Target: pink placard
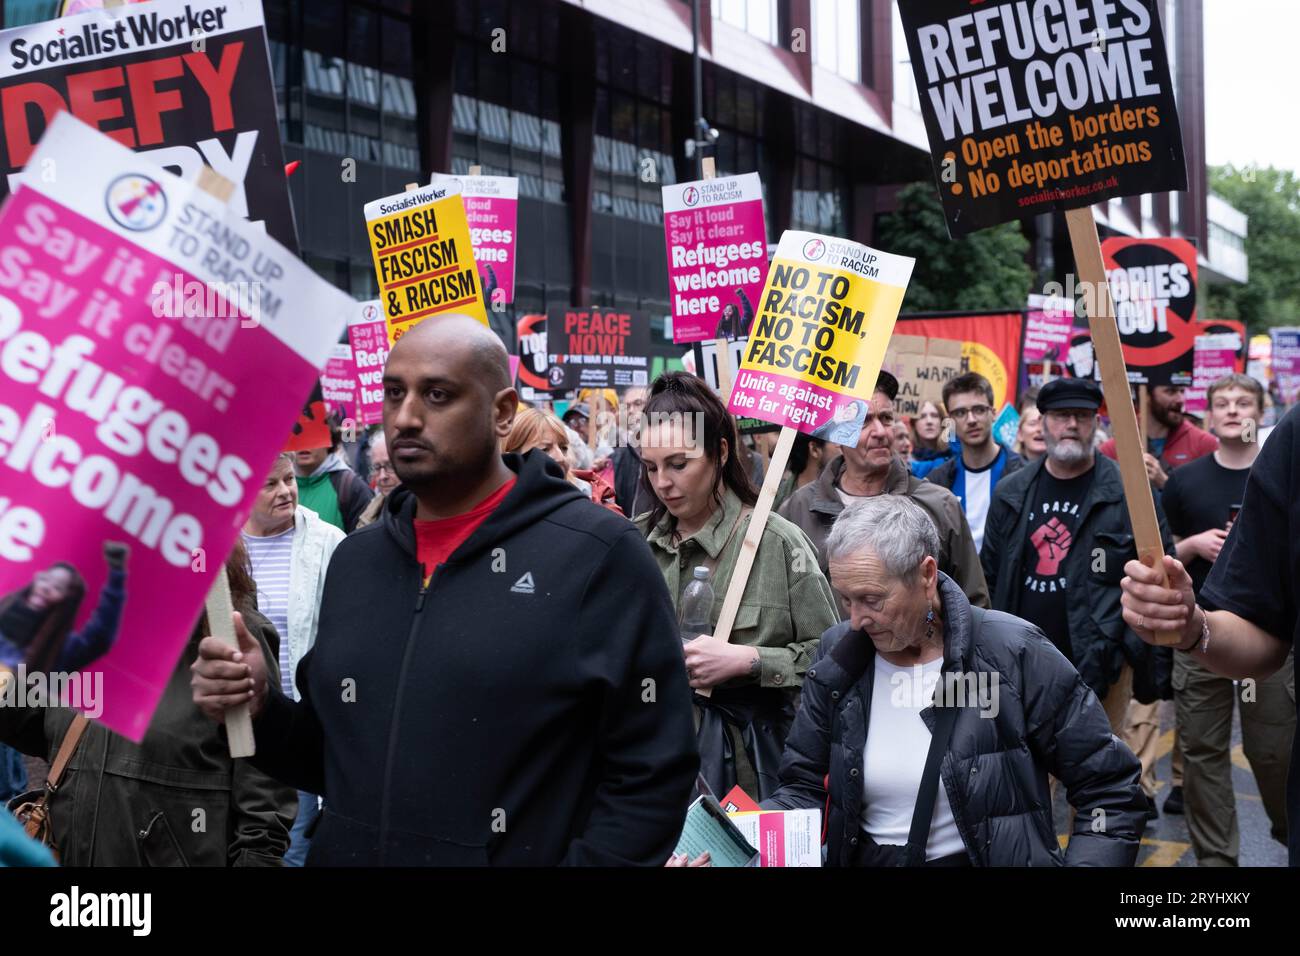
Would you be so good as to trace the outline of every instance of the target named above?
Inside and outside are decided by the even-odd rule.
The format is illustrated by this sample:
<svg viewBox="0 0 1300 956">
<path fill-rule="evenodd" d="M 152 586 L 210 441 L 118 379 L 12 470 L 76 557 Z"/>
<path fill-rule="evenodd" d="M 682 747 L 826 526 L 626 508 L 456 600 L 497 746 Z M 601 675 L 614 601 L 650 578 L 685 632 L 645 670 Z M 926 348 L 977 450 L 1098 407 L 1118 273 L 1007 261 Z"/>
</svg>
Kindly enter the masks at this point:
<svg viewBox="0 0 1300 956">
<path fill-rule="evenodd" d="M 333 419 L 340 422 L 348 420 L 357 421 L 357 400 L 358 380 L 351 345 L 344 343 L 335 345 L 320 379 L 323 399 Z"/>
<path fill-rule="evenodd" d="M 216 200 L 62 112 L 39 145 L 17 191 L 0 212 L 0 512 L 0 597 L 10 609 L 21 603 L 42 619 L 38 629 L 6 627 L 0 658 L 9 667 L 67 674 L 70 696 L 63 699 L 134 741 L 142 738 L 212 585 L 332 343 L 343 328 L 350 299 L 315 276 L 295 256 Z M 77 169 L 77 175 L 41 180 L 43 168 Z M 110 555 L 121 544 L 128 549 L 120 570 L 110 571 Z"/>
<path fill-rule="evenodd" d="M 1235 372 L 1237 355 L 1241 346 L 1240 337 L 1234 333 L 1198 336 L 1195 341 L 1193 361 L 1193 385 L 1185 390 L 1184 401 L 1186 412 L 1203 416 L 1208 409 L 1207 398 L 1207 388 L 1220 378 Z"/>
<path fill-rule="evenodd" d="M 674 343 L 683 344 L 718 338 L 733 339 L 747 337 L 768 270 L 766 236 L 760 180 L 756 172 L 740 176 L 711 179 L 663 187 L 664 222 Z"/>
<path fill-rule="evenodd" d="M 517 177 L 483 176 L 450 176 L 435 173 L 431 178 L 431 184 L 454 179 L 460 186 L 474 254 L 489 307 L 513 303 L 515 294 L 515 263 L 517 239 L 518 181 Z"/>
<path fill-rule="evenodd" d="M 1073 304 L 1070 300 L 1030 294 L 1024 335 L 1023 358 L 1025 362 L 1040 362 L 1049 357 L 1056 363 L 1061 363 L 1069 350 L 1073 324 Z"/>
<path fill-rule="evenodd" d="M 382 405 L 383 399 L 382 376 L 389 348 L 384 317 L 378 299 L 359 304 L 350 321 L 348 332 L 357 382 L 356 401 L 358 421 L 363 425 L 382 424 Z"/>
</svg>

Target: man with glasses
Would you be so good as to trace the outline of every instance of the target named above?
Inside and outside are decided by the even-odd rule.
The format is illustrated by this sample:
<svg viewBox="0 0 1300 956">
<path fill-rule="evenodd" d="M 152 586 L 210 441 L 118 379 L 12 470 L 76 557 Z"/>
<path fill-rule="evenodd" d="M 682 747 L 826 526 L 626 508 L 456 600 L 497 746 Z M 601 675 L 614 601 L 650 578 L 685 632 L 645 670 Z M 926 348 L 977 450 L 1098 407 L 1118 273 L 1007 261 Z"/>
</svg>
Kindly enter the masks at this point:
<svg viewBox="0 0 1300 956">
<path fill-rule="evenodd" d="M 794 492 L 778 509 L 778 514 L 799 526 L 817 548 L 819 564 L 824 574 L 828 572 L 824 546 L 835 519 L 848 505 L 883 493 L 910 497 L 928 513 L 938 529 L 940 545 L 939 568 L 956 582 L 974 605 L 988 607 L 989 594 L 971 533 L 958 500 L 947 489 L 914 477 L 894 451 L 895 402 L 899 386 L 893 374 L 881 371 L 870 403 L 857 413 L 864 416 L 855 443 L 842 445 L 842 455 L 823 469 L 819 478 Z"/>
<path fill-rule="evenodd" d="M 400 483 L 389 457 L 385 439 L 382 431 L 376 431 L 371 437 L 368 448 L 370 461 L 369 468 L 369 480 L 376 493 L 358 519 L 356 527 L 359 529 L 377 521 L 388 496 Z"/>
<path fill-rule="evenodd" d="M 998 485 L 987 521 L 981 559 L 995 609 L 1017 615 L 1037 625 L 1075 667 L 1102 702 L 1115 734 L 1124 739 L 1129 699 L 1155 700 L 1172 664 L 1168 650 L 1147 645 L 1124 624 L 1120 602 L 1124 563 L 1137 555 L 1118 464 L 1096 453 L 1093 442 L 1103 393 L 1091 380 L 1055 379 L 1041 388 L 1037 403 L 1042 416 L 1047 453 Z M 1165 552 L 1173 553 L 1174 543 L 1161 508 L 1156 507 Z"/>
<path fill-rule="evenodd" d="M 971 372 L 952 378 L 943 388 L 943 403 L 954 422 L 961 449 L 960 453 L 928 474 L 928 480 L 951 490 L 960 500 L 978 552 L 982 547 L 985 526 L 995 485 L 1021 468 L 1023 461 L 1019 456 L 999 445 L 993 438 L 994 407 L 992 386 L 984 376 Z"/>
</svg>

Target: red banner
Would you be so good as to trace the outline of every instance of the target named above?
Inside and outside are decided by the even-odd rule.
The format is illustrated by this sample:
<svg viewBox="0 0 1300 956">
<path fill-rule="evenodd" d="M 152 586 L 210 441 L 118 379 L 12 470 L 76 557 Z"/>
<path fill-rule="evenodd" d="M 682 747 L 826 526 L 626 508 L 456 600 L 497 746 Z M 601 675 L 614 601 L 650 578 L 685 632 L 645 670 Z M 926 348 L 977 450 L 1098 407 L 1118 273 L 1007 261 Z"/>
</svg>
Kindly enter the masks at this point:
<svg viewBox="0 0 1300 956">
<path fill-rule="evenodd" d="M 1005 403 L 1014 402 L 1020 374 L 1020 362 L 1025 321 L 1023 311 L 990 313 L 953 313 L 900 316 L 893 332 L 898 335 L 914 335 L 961 341 L 963 370 L 977 372 L 989 380 L 993 388 L 995 409 L 1001 409 Z"/>
</svg>

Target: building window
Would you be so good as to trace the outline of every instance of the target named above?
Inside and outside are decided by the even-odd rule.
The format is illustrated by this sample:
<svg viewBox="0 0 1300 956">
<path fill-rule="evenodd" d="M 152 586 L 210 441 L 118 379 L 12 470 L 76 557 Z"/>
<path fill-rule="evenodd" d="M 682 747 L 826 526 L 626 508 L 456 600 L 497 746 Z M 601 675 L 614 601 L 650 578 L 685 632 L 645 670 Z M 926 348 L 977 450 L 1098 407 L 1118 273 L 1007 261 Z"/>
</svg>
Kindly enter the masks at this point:
<svg viewBox="0 0 1300 956">
<path fill-rule="evenodd" d="M 796 119 L 801 151 L 796 162 L 791 228 L 845 237 L 849 232 L 847 193 L 849 177 L 846 169 L 827 161 L 826 157 L 845 155 L 839 122 L 833 115 L 809 106 L 800 105 L 797 109 Z"/>
<path fill-rule="evenodd" d="M 561 142 L 560 73 L 555 58 L 558 45 L 556 20 L 543 16 L 539 6 L 513 3 L 508 10 L 492 4 L 476 5 L 464 23 L 457 42 L 452 107 L 453 142 L 450 174 L 467 175 L 471 165 L 480 165 L 482 174 L 517 177 L 519 190 L 518 227 L 514 311 L 516 315 L 570 303 L 572 274 L 571 213 L 565 200 Z M 510 36 L 519 38 L 507 58 L 491 51 L 492 31 L 504 23 Z"/>
<path fill-rule="evenodd" d="M 894 94 L 895 102 L 915 110 L 920 111 L 920 100 L 910 60 L 910 54 L 898 6 L 898 0 L 892 0 L 892 45 L 894 64 Z"/>
<path fill-rule="evenodd" d="M 713 0 L 712 9 L 714 18 L 742 30 L 767 43 L 775 43 L 778 35 L 778 7 L 777 0 Z"/>
<path fill-rule="evenodd" d="M 859 21 L 860 0 L 812 0 L 811 5 L 814 60 L 816 64 L 853 82 L 859 82 L 861 74 L 860 29 Z"/>
<path fill-rule="evenodd" d="M 307 5 L 290 4 L 287 0 L 266 0 L 264 6 L 273 81 L 286 161 L 302 160 L 302 166 L 289 181 L 303 257 L 318 273 L 359 298 L 373 297 L 376 288 L 364 220 L 357 213 L 358 193 L 370 199 L 400 191 L 405 183 L 425 180 L 428 171 L 421 169 L 417 133 L 411 23 L 394 2 L 386 10 L 342 0 L 317 0 Z"/>
</svg>

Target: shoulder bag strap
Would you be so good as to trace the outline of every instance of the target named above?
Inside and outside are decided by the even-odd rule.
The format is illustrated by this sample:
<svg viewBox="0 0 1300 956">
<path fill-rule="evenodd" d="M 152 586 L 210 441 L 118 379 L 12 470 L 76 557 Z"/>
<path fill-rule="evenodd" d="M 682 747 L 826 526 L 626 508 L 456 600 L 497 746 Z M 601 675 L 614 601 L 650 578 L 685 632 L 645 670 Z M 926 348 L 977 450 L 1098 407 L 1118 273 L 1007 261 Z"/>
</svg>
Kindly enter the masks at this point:
<svg viewBox="0 0 1300 956">
<path fill-rule="evenodd" d="M 904 866 L 923 866 L 925 861 L 925 854 L 935 806 L 937 802 L 941 763 L 947 751 L 958 710 L 955 706 L 935 707 L 935 725 L 928 751 L 912 819 L 904 856 Z"/>
<path fill-rule="evenodd" d="M 65 734 L 47 778 L 46 787 L 47 794 L 56 793 L 67 764 L 71 758 L 89 724 L 89 719 L 79 711 L 74 717 Z M 40 799 L 44 802 L 45 796 Z"/>
</svg>

